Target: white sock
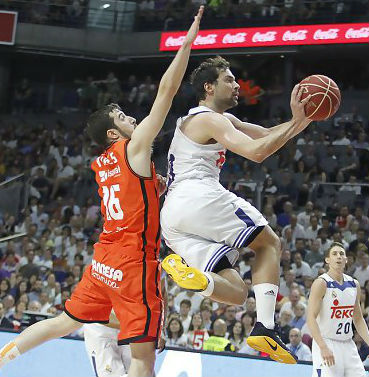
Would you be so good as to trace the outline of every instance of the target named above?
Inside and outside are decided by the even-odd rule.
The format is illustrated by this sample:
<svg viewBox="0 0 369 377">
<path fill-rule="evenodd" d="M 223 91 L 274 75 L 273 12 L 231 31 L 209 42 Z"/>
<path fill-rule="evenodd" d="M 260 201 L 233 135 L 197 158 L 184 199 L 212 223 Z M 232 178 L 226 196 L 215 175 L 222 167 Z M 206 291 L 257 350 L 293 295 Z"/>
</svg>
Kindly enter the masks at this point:
<svg viewBox="0 0 369 377">
<path fill-rule="evenodd" d="M 11 342 L 7 344 L 0 350 L 0 367 L 2 367 L 10 361 L 14 360 L 16 357 L 20 356 L 20 353 L 15 343 Z"/>
<path fill-rule="evenodd" d="M 270 329 L 274 329 L 275 324 L 274 319 L 276 300 L 278 292 L 278 286 L 270 283 L 262 283 L 254 286 L 254 290 L 256 303 L 257 321 L 262 323 L 266 328 Z"/>
<path fill-rule="evenodd" d="M 214 291 L 214 280 L 211 274 L 205 272 L 203 273 L 207 278 L 209 282 L 207 287 L 204 291 L 198 292 L 202 295 L 208 297 L 212 295 Z"/>
</svg>

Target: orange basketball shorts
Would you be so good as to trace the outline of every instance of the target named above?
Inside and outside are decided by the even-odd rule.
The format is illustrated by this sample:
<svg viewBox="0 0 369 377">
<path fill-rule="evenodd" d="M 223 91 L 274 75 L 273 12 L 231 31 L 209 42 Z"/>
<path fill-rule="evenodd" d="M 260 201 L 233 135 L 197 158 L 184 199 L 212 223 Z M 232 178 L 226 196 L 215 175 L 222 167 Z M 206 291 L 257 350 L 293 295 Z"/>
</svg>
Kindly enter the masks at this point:
<svg viewBox="0 0 369 377">
<path fill-rule="evenodd" d="M 134 250 L 122 244 L 106 244 L 96 243 L 94 257 L 91 265 L 87 267 L 81 280 L 74 291 L 71 297 L 65 304 L 65 312 L 72 318 L 83 323 L 108 323 L 112 308 L 120 322 L 120 332 L 118 336 L 118 344 L 124 344 L 148 341 L 156 341 L 160 335 L 162 318 L 162 301 L 160 281 L 161 274 L 159 261 L 157 259 L 154 251 L 140 251 Z"/>
</svg>

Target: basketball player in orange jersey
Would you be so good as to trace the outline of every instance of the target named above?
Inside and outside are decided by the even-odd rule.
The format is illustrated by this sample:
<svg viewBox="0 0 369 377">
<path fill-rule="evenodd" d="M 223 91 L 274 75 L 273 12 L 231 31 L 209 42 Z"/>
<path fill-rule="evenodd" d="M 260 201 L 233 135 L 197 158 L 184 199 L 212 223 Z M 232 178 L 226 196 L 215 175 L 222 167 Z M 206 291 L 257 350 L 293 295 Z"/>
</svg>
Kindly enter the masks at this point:
<svg viewBox="0 0 369 377">
<path fill-rule="evenodd" d="M 192 44 L 196 37 L 204 8 L 200 7 L 197 15 L 189 30 L 182 46 L 161 80 L 156 98 L 149 115 L 137 126 L 134 118 L 128 116 L 116 105 L 108 105 L 89 116 L 88 130 L 93 140 L 106 149 L 92 164 L 92 168 L 95 172 L 101 198 L 101 210 L 104 217 L 104 225 L 99 241 L 95 246 L 92 264 L 86 270 L 81 281 L 77 286 L 70 300 L 66 302 L 64 312 L 57 317 L 36 323 L 28 328 L 0 350 L 0 367 L 18 356 L 48 340 L 66 335 L 78 329 L 85 323 L 108 323 L 112 308 L 122 326 L 118 336 L 118 344 L 130 344 L 132 356 L 128 377 L 152 377 L 154 370 L 156 344 L 160 335 L 162 318 L 162 301 L 160 285 L 160 268 L 158 258 L 160 242 L 159 217 L 159 189 L 154 167 L 151 161 L 152 143 L 162 127 L 174 97 L 182 81 L 188 62 Z"/>
<path fill-rule="evenodd" d="M 312 350 L 313 368 L 313 377 L 365 377 L 366 373 L 353 338 L 353 324 L 363 340 L 369 345 L 369 332 L 361 310 L 360 301 L 361 291 L 359 281 L 344 273 L 347 260 L 345 249 L 341 243 L 333 242 L 325 254 L 325 261 L 329 267 L 328 272 L 321 275 L 314 281 L 309 298 L 307 319 L 307 323 L 313 338 Z"/>
<path fill-rule="evenodd" d="M 227 149 L 243 157 L 260 163 L 279 149 L 289 140 L 307 127 L 311 121 L 306 117 L 304 108 L 310 96 L 302 100 L 302 89 L 297 84 L 292 91 L 290 104 L 292 119 L 269 129 L 242 121 L 225 111 L 237 105 L 239 88 L 228 62 L 219 56 L 205 61 L 193 72 L 192 83 L 199 100 L 199 106 L 190 109 L 187 115 L 178 119 L 176 128 L 168 154 L 168 192 L 161 211 L 162 234 L 166 243 L 175 253 L 163 260 L 162 266 L 177 284 L 187 289 L 197 290 L 203 295 L 224 303 L 242 305 L 247 297 L 247 287 L 233 266 L 238 257 L 238 249 L 249 247 L 255 251 L 255 263 L 253 267 L 252 276 L 256 301 L 257 321 L 247 341 L 251 347 L 269 354 L 272 359 L 286 363 L 296 363 L 295 358 L 279 337 L 275 328 L 274 317 L 279 278 L 280 241 L 260 212 L 248 202 L 225 189 L 219 182 L 219 173 L 224 162 Z"/>
</svg>

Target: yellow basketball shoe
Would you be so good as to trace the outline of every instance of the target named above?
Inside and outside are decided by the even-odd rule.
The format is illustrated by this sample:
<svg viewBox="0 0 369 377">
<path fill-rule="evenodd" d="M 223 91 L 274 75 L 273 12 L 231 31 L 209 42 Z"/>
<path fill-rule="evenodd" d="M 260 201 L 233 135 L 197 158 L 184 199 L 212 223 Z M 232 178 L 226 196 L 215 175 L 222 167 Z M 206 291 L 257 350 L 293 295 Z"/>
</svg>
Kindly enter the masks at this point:
<svg viewBox="0 0 369 377">
<path fill-rule="evenodd" d="M 277 329 L 272 330 L 267 328 L 260 322 L 256 322 L 255 326 L 250 335 L 247 339 L 247 344 L 254 349 L 268 354 L 270 358 L 278 362 L 289 364 L 297 364 L 297 357 L 293 355 L 284 343 L 283 343 L 278 334 Z"/>
<path fill-rule="evenodd" d="M 162 261 L 162 267 L 167 273 L 174 281 L 178 285 L 183 288 L 187 290 L 196 291 L 204 291 L 207 287 L 209 282 L 207 277 L 199 270 L 195 268 L 189 267 L 183 259 L 179 255 L 175 254 L 171 254 Z"/>
</svg>

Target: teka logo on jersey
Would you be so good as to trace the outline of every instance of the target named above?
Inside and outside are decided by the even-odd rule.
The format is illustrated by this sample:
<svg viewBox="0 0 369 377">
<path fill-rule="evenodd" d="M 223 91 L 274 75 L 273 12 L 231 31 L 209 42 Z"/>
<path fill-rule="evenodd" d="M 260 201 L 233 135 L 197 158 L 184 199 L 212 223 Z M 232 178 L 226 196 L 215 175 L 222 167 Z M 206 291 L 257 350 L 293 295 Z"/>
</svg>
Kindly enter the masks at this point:
<svg viewBox="0 0 369 377">
<path fill-rule="evenodd" d="M 331 306 L 332 311 L 331 318 L 332 319 L 342 319 L 346 318 L 348 319 L 353 317 L 354 310 L 354 306 L 353 305 L 345 306 L 339 306 L 339 302 L 336 298 L 333 303 L 336 306 Z"/>
<path fill-rule="evenodd" d="M 99 171 L 100 181 L 102 183 L 106 181 L 109 177 L 112 177 L 116 175 L 121 173 L 121 171 L 119 165 L 114 168 L 115 169 L 104 171 Z"/>
<path fill-rule="evenodd" d="M 369 27 L 363 27 L 359 29 L 350 28 L 346 31 L 345 36 L 348 39 L 353 39 L 368 38 L 369 36 Z"/>
<path fill-rule="evenodd" d="M 276 40 L 276 36 L 277 32 L 275 31 L 269 31 L 264 33 L 258 32 L 257 32 L 253 35 L 252 40 L 254 42 L 271 42 Z"/>
<path fill-rule="evenodd" d="M 238 32 L 240 33 L 234 34 L 228 33 L 224 35 L 222 42 L 224 44 L 229 44 L 242 43 L 246 41 L 246 39 L 247 33 L 243 32 Z"/>
<path fill-rule="evenodd" d="M 105 284 L 112 288 L 116 289 L 120 287 L 116 283 L 122 281 L 123 277 L 123 273 L 122 271 L 118 269 L 114 269 L 114 268 L 99 262 L 93 259 L 92 261 L 91 274 L 93 277 L 101 281 Z"/>
<path fill-rule="evenodd" d="M 324 31 L 324 30 L 319 29 L 315 31 L 314 36 L 313 35 L 314 40 L 333 40 L 338 38 L 338 34 L 339 30 L 338 28 L 331 28 L 329 29 Z"/>
<path fill-rule="evenodd" d="M 282 41 L 299 41 L 306 40 L 307 36 L 308 30 L 299 30 L 292 32 L 294 31 L 287 30 L 283 35 L 282 39 L 284 40 Z"/>
</svg>

